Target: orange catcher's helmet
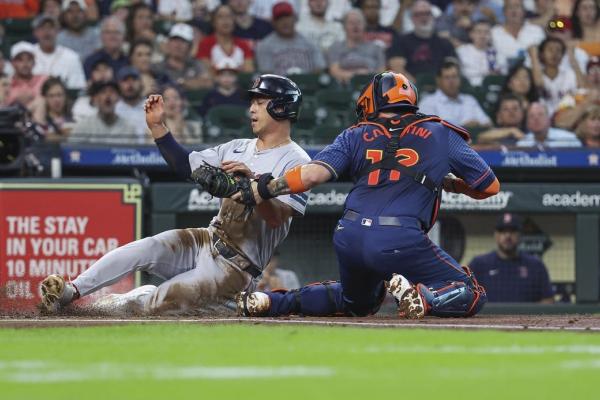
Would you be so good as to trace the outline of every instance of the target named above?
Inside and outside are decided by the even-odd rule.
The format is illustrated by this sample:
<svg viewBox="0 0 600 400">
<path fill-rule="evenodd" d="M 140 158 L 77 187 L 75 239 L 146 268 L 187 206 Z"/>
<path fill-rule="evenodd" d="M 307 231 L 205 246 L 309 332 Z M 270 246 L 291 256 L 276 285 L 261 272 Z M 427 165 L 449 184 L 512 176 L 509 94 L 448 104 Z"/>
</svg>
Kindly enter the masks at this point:
<svg viewBox="0 0 600 400">
<path fill-rule="evenodd" d="M 395 108 L 406 109 L 413 111 L 417 111 L 418 95 L 416 86 L 402 74 L 389 71 L 386 71 L 374 76 L 372 80 L 368 83 L 362 91 L 357 100 L 356 111 L 357 116 L 360 121 L 364 121 L 376 117 L 381 110 Z"/>
</svg>

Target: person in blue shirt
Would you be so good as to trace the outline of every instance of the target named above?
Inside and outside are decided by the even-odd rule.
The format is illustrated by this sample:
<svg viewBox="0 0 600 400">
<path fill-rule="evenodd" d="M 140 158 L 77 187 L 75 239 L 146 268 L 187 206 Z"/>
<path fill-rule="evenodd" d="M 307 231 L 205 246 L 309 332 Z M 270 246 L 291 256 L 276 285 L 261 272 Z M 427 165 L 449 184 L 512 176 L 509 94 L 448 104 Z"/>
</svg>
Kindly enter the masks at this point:
<svg viewBox="0 0 600 400">
<path fill-rule="evenodd" d="M 496 224 L 494 236 L 496 243 L 496 250 L 477 256 L 472 260 L 469 266 L 477 276 L 480 284 L 486 288 L 487 295 L 489 302 L 532 302 L 553 303 L 553 293 L 546 267 L 539 258 L 518 250 L 522 225 L 521 218 L 516 214 L 506 213 L 500 216 Z"/>
<path fill-rule="evenodd" d="M 349 174 L 355 183 L 346 200 L 344 213 L 335 230 L 333 241 L 339 265 L 340 281 L 319 283 L 290 291 L 240 293 L 237 298 L 238 313 L 249 316 L 274 316 L 292 314 L 324 316 L 329 315 L 363 316 L 376 313 L 388 290 L 396 298 L 400 317 L 414 319 L 430 315 L 445 317 L 474 316 L 486 302 L 485 291 L 470 272 L 430 240 L 426 233 L 436 221 L 442 189 L 480 199 L 497 194 L 500 185 L 491 169 L 468 144 L 469 132 L 437 117 L 417 113 L 417 89 L 403 74 L 387 71 L 376 75 L 364 89 L 357 101 L 358 123 L 346 129 L 308 164 L 295 167 L 276 179 L 265 173 L 253 184 L 256 202 L 284 194 L 302 193 L 319 184 L 336 179 L 343 174 Z"/>
</svg>

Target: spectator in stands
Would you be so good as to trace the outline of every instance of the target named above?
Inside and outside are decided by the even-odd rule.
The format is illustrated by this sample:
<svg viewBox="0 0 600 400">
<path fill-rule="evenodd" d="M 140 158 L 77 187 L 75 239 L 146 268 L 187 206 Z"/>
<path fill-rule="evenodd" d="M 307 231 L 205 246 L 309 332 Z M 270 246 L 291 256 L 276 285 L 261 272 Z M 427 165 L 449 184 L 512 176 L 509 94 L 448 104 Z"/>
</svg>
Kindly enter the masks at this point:
<svg viewBox="0 0 600 400">
<path fill-rule="evenodd" d="M 257 1 L 253 0 L 250 6 L 249 13 L 261 19 L 268 20 L 272 19 L 272 10 L 275 5 L 282 0 L 265 0 Z M 286 2 L 292 6 L 294 14 L 298 15 L 297 14 L 300 9 L 300 0 L 290 0 Z"/>
<path fill-rule="evenodd" d="M 280 268 L 280 253 L 276 250 L 263 271 L 261 280 L 257 283 L 257 289 L 262 291 L 266 290 L 283 289 L 291 290 L 300 288 L 300 283 L 297 275 L 294 271 Z"/>
<path fill-rule="evenodd" d="M 361 11 L 357 9 L 351 9 L 344 18 L 345 40 L 335 43 L 330 49 L 327 55 L 327 59 L 330 73 L 338 82 L 347 83 L 351 80 L 353 76 L 361 74 L 373 74 L 383 71 L 385 67 L 385 57 L 383 49 L 372 42 L 366 41 L 364 36 L 365 28 L 365 20 Z"/>
<path fill-rule="evenodd" d="M 88 89 L 88 94 L 84 96 L 78 96 L 73 106 L 72 110 L 73 118 L 77 123 L 86 117 L 91 116 L 96 114 L 98 110 L 96 106 L 93 102 L 93 97 L 91 96 L 90 89 L 94 82 L 99 82 L 110 81 L 114 79 L 114 75 L 113 70 L 106 60 L 99 59 L 93 66 L 90 78 L 87 83 Z"/>
<path fill-rule="evenodd" d="M 525 118 L 525 109 L 520 98 L 512 94 L 506 94 L 499 99 L 496 115 L 496 123 L 495 127 L 480 133 L 477 137 L 478 144 L 494 144 L 506 146 L 514 146 L 518 140 L 523 139 L 525 135 L 523 131 Z"/>
<path fill-rule="evenodd" d="M 537 147 L 541 148 L 548 147 L 580 147 L 581 143 L 574 133 L 557 128 L 551 127 L 551 119 L 545 105 L 540 102 L 534 102 L 529 105 L 526 118 L 526 127 L 528 131 L 523 139 L 519 140 L 516 144 L 517 147 Z"/>
<path fill-rule="evenodd" d="M 84 68 L 86 76 L 89 80 L 92 66 L 96 64 L 99 60 L 103 60 L 110 65 L 116 74 L 120 68 L 128 65 L 128 58 L 122 49 L 125 35 L 125 25 L 120 19 L 114 16 L 109 16 L 102 20 L 101 27 L 101 39 L 102 47 L 87 57 L 84 63 Z"/>
<path fill-rule="evenodd" d="M 472 15 L 479 0 L 452 0 L 452 9 L 451 13 L 447 12 L 440 16 L 435 23 L 435 28 L 439 36 L 449 40 L 455 47 L 465 44 L 469 42 L 469 32 L 473 25 Z"/>
<path fill-rule="evenodd" d="M 254 72 L 254 67 L 253 52 L 249 45 L 245 40 L 233 36 L 234 24 L 234 18 L 233 13 L 230 7 L 226 5 L 221 5 L 214 9 L 212 23 L 213 23 L 214 33 L 204 38 L 199 44 L 197 54 L 197 58 L 201 60 L 204 64 L 206 69 L 210 70 L 211 66 L 225 62 L 244 72 Z"/>
<path fill-rule="evenodd" d="M 156 63 L 163 61 L 163 49 L 166 39 L 162 34 L 157 34 L 154 28 L 154 13 L 151 7 L 145 3 L 137 3 L 130 8 L 128 16 L 126 20 L 126 41 L 124 51 L 131 52 L 131 47 L 136 41 L 144 39 L 150 41 L 153 45 L 153 50 L 151 53 L 151 62 Z"/>
<path fill-rule="evenodd" d="M 42 15 L 33 20 L 34 35 L 38 41 L 34 48 L 35 60 L 34 73 L 59 77 L 69 89 L 83 89 L 85 86 L 85 78 L 80 58 L 73 50 L 57 44 L 58 25 L 58 21 L 52 17 L 46 15 Z"/>
<path fill-rule="evenodd" d="M 60 16 L 61 10 L 61 0 L 41 0 L 40 15 L 46 15 L 58 20 Z"/>
<path fill-rule="evenodd" d="M 159 18 L 164 20 L 176 22 L 185 22 L 190 20 L 192 15 L 192 5 L 190 0 L 163 0 L 158 2 L 158 10 Z"/>
<path fill-rule="evenodd" d="M 386 51 L 386 56 L 388 60 L 388 66 L 394 71 L 402 73 L 409 77 L 412 81 L 416 81 L 416 75 L 426 73 L 433 74 L 437 72 L 442 64 L 444 59 L 448 57 L 457 57 L 453 46 L 449 41 L 438 36 L 434 31 L 434 21 L 431 6 L 426 0 L 416 0 L 411 7 L 411 17 L 414 24 L 414 32 L 403 35 Z"/>
<path fill-rule="evenodd" d="M 237 78 L 238 70 L 232 65 L 223 63 L 214 67 L 215 71 L 215 81 L 214 88 L 206 94 L 198 110 L 199 115 L 205 116 L 210 109 L 219 105 L 238 105 L 242 107 L 248 107 L 248 99 L 244 91 L 240 89 Z"/>
<path fill-rule="evenodd" d="M 165 121 L 170 131 L 179 143 L 189 144 L 194 143 L 198 143 L 202 141 L 201 127 L 199 122 L 185 118 L 186 105 L 184 96 L 178 87 L 172 84 L 168 84 L 161 89 L 160 94 L 162 94 L 164 103 Z"/>
<path fill-rule="evenodd" d="M 4 55 L 0 50 L 0 73 L 4 74 L 7 76 L 12 76 L 14 72 L 12 68 L 11 62 L 7 62 L 4 57 Z"/>
<path fill-rule="evenodd" d="M 336 21 L 341 22 L 348 11 L 354 7 L 358 7 L 353 0 L 328 0 L 328 5 L 325 17 L 327 21 Z M 298 14 L 301 16 L 310 13 L 309 4 L 308 0 L 300 0 L 300 5 Z"/>
<path fill-rule="evenodd" d="M 163 70 L 158 68 L 154 69 L 151 61 L 153 49 L 153 44 L 151 41 L 144 39 L 139 39 L 131 45 L 129 56 L 130 65 L 138 70 L 142 83 L 142 94 L 145 97 L 152 93 L 156 93 L 157 89 L 170 81 L 170 79 Z"/>
<path fill-rule="evenodd" d="M 498 51 L 498 59 L 501 64 L 509 68 L 515 63 L 517 59 L 526 57 L 527 49 L 532 46 L 537 45 L 546 37 L 544 31 L 541 27 L 532 24 L 525 19 L 525 9 L 523 5 L 523 0 L 504 0 L 504 8 L 505 24 L 494 26 L 491 31 L 494 48 Z"/>
<path fill-rule="evenodd" d="M 26 19 L 31 18 L 38 14 L 39 10 L 39 0 L 12 0 L 4 2 L 0 8 L 0 19 Z"/>
<path fill-rule="evenodd" d="M 582 142 L 585 147 L 594 148 L 600 148 L 600 106 L 596 105 L 592 105 L 587 108 L 581 117 L 576 129 L 576 134 Z"/>
<path fill-rule="evenodd" d="M 67 91 L 65 86 L 59 78 L 51 77 L 45 81 L 42 87 L 42 95 L 44 99 L 43 115 L 41 119 L 36 121 L 43 131 L 47 141 L 65 141 L 73 127 L 74 122 L 71 116 L 67 95 Z"/>
<path fill-rule="evenodd" d="M 273 73 L 281 75 L 286 75 L 292 73 L 319 73 L 326 67 L 324 58 L 319 48 L 314 45 L 303 36 L 297 32 L 295 28 L 296 18 L 293 7 L 288 3 L 283 1 L 277 3 L 273 6 L 272 23 L 275 31 L 257 44 L 256 51 L 256 58 L 259 71 L 263 73 Z"/>
<path fill-rule="evenodd" d="M 35 62 L 35 47 L 31 43 L 22 41 L 15 44 L 11 48 L 11 62 L 14 70 L 14 74 L 11 81 L 8 97 L 6 103 L 10 105 L 19 104 L 27 108 L 35 117 L 40 117 L 43 103 L 41 92 L 41 87 L 48 76 L 33 73 Z"/>
<path fill-rule="evenodd" d="M 568 130 L 573 130 L 583 114 L 591 105 L 600 105 L 600 57 L 591 57 L 586 68 L 587 73 L 585 79 L 585 87 L 579 89 L 574 93 L 567 94 L 560 100 L 556 114 L 554 116 L 554 121 L 556 126 Z"/>
<path fill-rule="evenodd" d="M 523 104 L 524 108 L 528 108 L 529 104 L 539 100 L 539 92 L 534 84 L 531 70 L 524 65 L 524 60 L 519 62 L 511 67 L 507 75 L 505 82 L 501 91 L 501 96 L 510 93 L 520 98 Z"/>
<path fill-rule="evenodd" d="M 577 124 L 576 133 L 585 147 L 600 148 L 600 106 L 596 104 L 590 106 L 585 110 Z"/>
<path fill-rule="evenodd" d="M 575 92 L 577 88 L 584 85 L 584 78 L 575 59 L 573 47 L 570 47 L 570 51 L 569 58 L 571 62 L 569 68 L 560 68 L 561 61 L 566 51 L 566 47 L 563 41 L 557 38 L 550 37 L 544 40 L 538 47 L 532 46 L 529 51 L 532 67 L 532 71 L 534 82 L 540 93 L 551 114 L 555 111 L 561 98 L 567 94 Z"/>
<path fill-rule="evenodd" d="M 498 218 L 494 235 L 497 250 L 475 257 L 469 265 L 480 284 L 485 287 L 489 302 L 530 302 L 553 303 L 553 294 L 547 269 L 543 262 L 538 258 L 518 249 L 521 237 L 522 225 L 520 216 L 509 213 L 505 213 Z"/>
<path fill-rule="evenodd" d="M 121 21 L 121 22 L 125 23 L 126 20 L 129 14 L 129 7 L 131 6 L 132 0 L 112 0 L 110 6 L 110 15 L 115 17 Z"/>
<path fill-rule="evenodd" d="M 461 63 L 461 69 L 464 77 L 468 79 L 469 83 L 473 86 L 480 86 L 486 76 L 498 74 L 504 69 L 498 63 L 497 52 L 492 46 L 490 33 L 491 25 L 488 20 L 478 20 L 473 23 L 469 32 L 471 43 L 461 45 L 456 50 Z"/>
<path fill-rule="evenodd" d="M 93 27 L 88 27 L 85 12 L 87 6 L 85 0 L 64 0 L 62 4 L 62 9 L 61 18 L 63 29 L 60 30 L 57 37 L 57 43 L 74 51 L 79 55 L 81 62 L 100 46 L 100 38 L 98 30 Z"/>
<path fill-rule="evenodd" d="M 381 47 L 385 50 L 389 49 L 398 39 L 398 36 L 396 32 L 393 28 L 382 26 L 380 23 L 381 0 L 360 0 L 356 2 L 357 6 L 362 11 L 366 21 L 366 29 L 365 40 L 373 42 Z"/>
<path fill-rule="evenodd" d="M 571 17 L 573 25 L 573 34 L 574 38 L 579 40 L 579 47 L 583 48 L 591 56 L 600 56 L 600 5 L 597 0 L 575 0 Z"/>
<path fill-rule="evenodd" d="M 125 144 L 138 143 L 139 141 L 135 130 L 129 122 L 115 113 L 115 107 L 119 99 L 119 89 L 117 83 L 113 81 L 105 81 L 103 82 L 94 82 L 90 89 L 90 94 L 93 99 L 93 103 L 97 106 L 98 110 L 96 114 L 87 117 L 76 123 L 68 140 L 72 142 L 116 144 Z"/>
<path fill-rule="evenodd" d="M 474 97 L 468 94 L 460 93 L 461 79 L 459 64 L 454 59 L 448 59 L 442 64 L 437 73 L 436 82 L 438 88 L 435 93 L 425 97 L 419 104 L 420 111 L 426 114 L 432 114 L 437 115 L 452 123 L 464 126 L 470 128 L 477 128 L 491 126 L 491 121 Z"/>
<path fill-rule="evenodd" d="M 245 39 L 251 43 L 253 47 L 257 41 L 262 39 L 272 32 L 273 28 L 269 22 L 263 19 L 255 17 L 249 13 L 249 8 L 251 0 L 228 0 L 227 4 L 230 6 L 234 15 L 235 25 L 233 36 Z"/>
<path fill-rule="evenodd" d="M 556 12 L 555 4 L 556 0 L 534 0 L 535 7 L 534 8 L 534 15 L 528 20 L 533 24 L 539 26 L 543 29 L 546 29 L 550 21 L 555 18 Z"/>
<path fill-rule="evenodd" d="M 560 68 L 562 69 L 567 68 L 571 68 L 571 63 L 570 58 L 572 52 L 577 63 L 581 71 L 585 71 L 589 56 L 586 51 L 579 47 L 578 46 L 578 42 L 573 39 L 572 24 L 570 19 L 566 17 L 553 17 L 548 23 L 546 27 L 546 33 L 548 37 L 557 38 L 561 40 L 565 43 L 567 50 L 561 61 Z"/>
<path fill-rule="evenodd" d="M 325 55 L 333 43 L 341 42 L 345 39 L 344 29 L 340 23 L 336 21 L 327 21 L 325 17 L 328 5 L 328 0 L 308 0 L 310 14 L 301 15 L 298 22 L 298 32 L 320 49 Z"/>
<path fill-rule="evenodd" d="M 0 71 L 0 107 L 8 106 L 8 97 L 10 89 L 10 80 L 7 75 Z"/>
<path fill-rule="evenodd" d="M 145 100 L 142 94 L 142 84 L 139 72 L 134 67 L 128 66 L 120 69 L 117 73 L 117 81 L 121 98 L 117 103 L 115 111 L 119 116 L 126 120 L 134 127 L 140 142 L 145 141 L 148 136 L 146 135 L 145 114 L 143 106 Z"/>
<path fill-rule="evenodd" d="M 154 65 L 152 69 L 155 74 L 162 73 L 166 74 L 169 79 L 185 89 L 192 90 L 202 88 L 207 88 L 212 86 L 212 80 L 209 70 L 199 61 L 189 56 L 194 36 L 193 28 L 187 24 L 179 23 L 173 26 L 170 30 L 166 48 L 165 58 L 163 62 Z"/>
<path fill-rule="evenodd" d="M 126 29 L 126 41 L 130 44 L 139 39 L 155 40 L 156 34 L 154 31 L 154 20 L 153 22 L 154 14 L 152 9 L 148 4 L 141 2 L 143 3 L 138 3 L 131 6 L 125 23 Z"/>
</svg>

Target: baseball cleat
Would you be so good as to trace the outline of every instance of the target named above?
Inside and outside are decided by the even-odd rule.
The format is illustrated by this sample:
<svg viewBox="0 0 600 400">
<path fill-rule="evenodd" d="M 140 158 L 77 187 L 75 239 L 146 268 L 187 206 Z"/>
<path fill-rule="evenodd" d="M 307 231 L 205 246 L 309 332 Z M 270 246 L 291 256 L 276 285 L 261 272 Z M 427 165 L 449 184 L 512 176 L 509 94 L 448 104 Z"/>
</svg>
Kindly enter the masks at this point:
<svg viewBox="0 0 600 400">
<path fill-rule="evenodd" d="M 398 305 L 399 317 L 407 319 L 422 319 L 425 315 L 425 305 L 423 300 L 416 288 L 404 277 L 398 274 L 393 274 L 388 286 L 388 290 L 394 297 Z"/>
<path fill-rule="evenodd" d="M 262 292 L 254 292 L 250 293 L 246 292 L 241 292 L 235 297 L 238 315 L 247 317 L 264 316 L 268 315 L 270 307 L 270 299 L 268 295 Z"/>
<path fill-rule="evenodd" d="M 53 274 L 45 278 L 41 283 L 42 301 L 42 306 L 45 311 L 52 313 L 57 312 L 60 307 L 66 305 L 72 301 L 77 292 L 76 288 L 69 282 L 66 282 L 61 276 Z"/>
</svg>

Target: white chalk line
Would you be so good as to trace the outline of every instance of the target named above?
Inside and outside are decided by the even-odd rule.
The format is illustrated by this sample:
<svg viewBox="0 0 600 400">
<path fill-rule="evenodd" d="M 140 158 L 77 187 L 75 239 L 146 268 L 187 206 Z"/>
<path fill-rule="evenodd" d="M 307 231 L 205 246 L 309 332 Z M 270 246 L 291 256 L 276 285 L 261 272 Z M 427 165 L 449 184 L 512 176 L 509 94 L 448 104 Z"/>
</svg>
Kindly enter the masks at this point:
<svg viewBox="0 0 600 400">
<path fill-rule="evenodd" d="M 47 362 L 40 360 L 35 360 L 4 362 L 0 360 L 0 381 L 18 383 L 47 383 L 89 381 L 110 381 L 140 379 L 163 380 L 194 380 L 198 379 L 213 380 L 259 379 L 310 378 L 329 377 L 335 375 L 335 369 L 329 367 L 315 366 L 215 366 L 193 365 L 184 366 L 159 364 L 97 363 L 73 366 L 73 364 Z"/>
<path fill-rule="evenodd" d="M 100 325 L 129 324 L 232 324 L 238 323 L 255 325 L 256 324 L 288 325 L 341 326 L 378 328 L 421 329 L 444 329 L 522 331 L 563 331 L 586 332 L 600 332 L 600 327 L 543 326 L 488 324 L 435 323 L 416 323 L 400 321 L 396 322 L 335 321 L 331 320 L 325 321 L 316 320 L 257 318 L 209 318 L 187 319 L 143 319 L 139 318 L 129 319 L 84 319 L 51 318 L 47 319 L 12 319 L 0 320 L 0 327 L 5 326 L 13 327 L 18 325 L 29 326 L 39 324 L 41 328 L 46 325 L 58 326 L 63 322 L 67 327 L 79 324 Z"/>
</svg>

